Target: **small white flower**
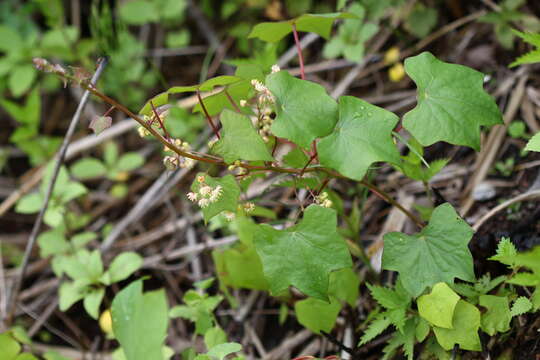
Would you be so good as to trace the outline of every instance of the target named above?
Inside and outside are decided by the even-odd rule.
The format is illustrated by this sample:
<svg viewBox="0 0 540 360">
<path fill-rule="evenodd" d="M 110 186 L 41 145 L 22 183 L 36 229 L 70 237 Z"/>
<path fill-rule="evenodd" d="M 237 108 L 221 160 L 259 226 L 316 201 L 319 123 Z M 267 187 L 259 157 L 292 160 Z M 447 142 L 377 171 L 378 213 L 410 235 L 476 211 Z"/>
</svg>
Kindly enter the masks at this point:
<svg viewBox="0 0 540 360">
<path fill-rule="evenodd" d="M 252 212 L 255 208 L 255 207 L 254 203 L 250 202 L 248 202 L 243 205 L 244 211 L 248 213 Z"/>
<path fill-rule="evenodd" d="M 163 160 L 163 162 L 166 168 L 171 171 L 176 169 L 179 165 L 179 159 L 178 157 L 170 156 L 166 156 Z"/>
<path fill-rule="evenodd" d="M 222 186 L 220 185 L 218 185 L 212 192 L 210 196 L 210 200 L 211 202 L 215 202 L 218 200 L 222 193 Z"/>
<path fill-rule="evenodd" d="M 241 101 L 240 99 L 240 103 L 239 101 L 241 107 L 245 107 L 247 103 L 247 101 L 243 99 Z"/>
<path fill-rule="evenodd" d="M 181 169 L 182 168 L 190 168 L 194 166 L 196 161 L 190 158 L 184 158 L 184 162 L 183 160 L 180 164 Z"/>
<path fill-rule="evenodd" d="M 204 208 L 206 207 L 210 204 L 210 200 L 205 198 L 203 198 L 198 201 L 198 205 L 202 208 Z"/>
<path fill-rule="evenodd" d="M 199 194 L 203 195 L 201 196 L 206 196 L 212 193 L 212 187 L 205 185 L 199 189 Z"/>
<path fill-rule="evenodd" d="M 225 211 L 223 214 L 227 221 L 231 221 L 235 219 L 236 215 L 235 213 L 229 211 Z"/>
<path fill-rule="evenodd" d="M 326 208 L 328 208 L 332 207 L 332 203 L 333 204 L 331 200 L 327 199 L 323 201 L 321 205 L 322 206 Z"/>
<path fill-rule="evenodd" d="M 197 181 L 200 183 L 204 183 L 205 181 L 205 177 L 204 175 L 200 175 L 197 177 Z"/>
<path fill-rule="evenodd" d="M 275 65 L 272 65 L 271 70 L 272 73 L 275 73 L 280 71 L 281 70 L 279 66 L 277 64 L 273 64 Z"/>
<path fill-rule="evenodd" d="M 193 202 L 194 202 L 198 199 L 198 195 L 197 194 L 193 192 L 189 192 L 187 195 L 188 199 Z"/>
<path fill-rule="evenodd" d="M 139 126 L 137 130 L 140 137 L 142 138 L 146 136 L 150 135 L 150 133 L 145 127 L 141 126 Z"/>
</svg>

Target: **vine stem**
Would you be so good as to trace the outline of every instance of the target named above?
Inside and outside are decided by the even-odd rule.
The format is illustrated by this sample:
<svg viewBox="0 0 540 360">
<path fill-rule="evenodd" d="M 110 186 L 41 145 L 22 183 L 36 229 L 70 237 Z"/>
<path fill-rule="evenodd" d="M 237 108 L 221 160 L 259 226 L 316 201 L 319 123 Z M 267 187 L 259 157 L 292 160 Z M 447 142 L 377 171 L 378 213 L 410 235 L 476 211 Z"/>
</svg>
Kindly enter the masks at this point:
<svg viewBox="0 0 540 360">
<path fill-rule="evenodd" d="M 25 249 L 19 275 L 16 280 L 13 286 L 13 290 L 8 302 L 9 308 L 6 317 L 6 321 L 9 326 L 12 321 L 16 311 L 17 299 L 19 295 L 33 249 L 38 235 L 41 229 L 41 225 L 50 200 L 52 196 L 53 191 L 59 172 L 67 151 L 68 146 L 75 131 L 81 117 L 83 109 L 87 102 L 92 91 L 87 88 L 83 94 L 76 110 L 73 116 L 61 146 L 56 155 L 53 171 L 47 188 L 45 194 L 43 204 L 34 223 L 32 230 Z M 99 60 L 99 65 L 90 82 L 90 86 L 94 86 L 103 72 L 109 60 L 105 57 Z M 113 104 L 108 104 L 114 107 L 117 107 Z"/>
<path fill-rule="evenodd" d="M 222 139 L 217 128 L 214 123 L 205 106 L 199 90 L 197 90 L 196 94 L 199 102 L 208 122 L 213 131 L 215 135 L 218 139 Z"/>
<path fill-rule="evenodd" d="M 300 75 L 302 80 L 305 80 L 304 61 L 301 47 L 296 25 L 294 22 L 292 25 L 293 34 L 298 54 L 300 69 Z"/>
<path fill-rule="evenodd" d="M 102 93 L 92 85 L 84 82 L 80 85 L 92 94 L 98 97 L 108 104 L 115 107 L 127 116 L 132 118 L 145 128 L 160 142 L 179 155 L 184 157 L 203 162 L 221 166 L 229 166 L 222 159 L 204 154 L 198 155 L 192 152 L 187 152 L 168 141 L 157 131 L 149 125 L 143 119 L 115 100 Z M 255 171 L 269 171 L 279 173 L 299 175 L 311 172 L 322 172 L 334 178 L 349 179 L 344 176 L 330 169 L 318 166 L 310 167 L 305 169 L 287 168 L 271 165 L 266 166 L 254 165 L 243 163 L 241 166 L 252 172 Z M 360 183 L 382 199 L 392 205 L 395 206 L 413 221 L 420 229 L 426 225 L 422 221 L 396 201 L 391 196 L 375 185 L 369 183 L 362 179 Z M 75 80 L 70 75 L 62 75 L 69 80 Z"/>
</svg>

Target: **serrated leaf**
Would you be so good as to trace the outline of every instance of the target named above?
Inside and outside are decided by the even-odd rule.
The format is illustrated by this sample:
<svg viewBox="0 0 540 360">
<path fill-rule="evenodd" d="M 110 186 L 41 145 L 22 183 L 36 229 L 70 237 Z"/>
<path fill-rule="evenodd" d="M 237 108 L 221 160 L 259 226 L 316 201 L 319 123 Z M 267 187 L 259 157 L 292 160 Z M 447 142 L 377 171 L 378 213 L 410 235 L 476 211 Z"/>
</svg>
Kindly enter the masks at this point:
<svg viewBox="0 0 540 360">
<path fill-rule="evenodd" d="M 391 322 L 389 318 L 383 314 L 380 314 L 372 321 L 364 333 L 359 342 L 358 346 L 363 345 L 370 341 L 380 334 L 390 326 Z"/>
<path fill-rule="evenodd" d="M 311 205 L 305 210 L 303 219 L 296 225 L 288 229 L 282 230 L 277 230 L 270 226 L 265 224 L 258 226 L 258 230 L 254 235 L 255 248 L 261 259 L 264 273 L 270 284 L 272 294 L 278 294 L 288 289 L 292 284 L 306 295 L 326 301 L 328 300 L 329 272 L 352 266 L 351 258 L 345 242 L 337 232 L 336 211 L 316 205 Z"/>
<path fill-rule="evenodd" d="M 511 267 L 515 266 L 517 251 L 514 245 L 509 238 L 503 237 L 499 242 L 497 246 L 496 255 L 490 257 L 488 260 L 497 261 Z"/>
<path fill-rule="evenodd" d="M 536 133 L 531 139 L 530 138 L 526 145 L 525 150 L 529 151 L 533 151 L 540 152 L 540 133 Z M 540 54 L 539 56 L 539 63 L 540 61 Z"/>
<path fill-rule="evenodd" d="M 522 32 L 512 29 L 512 32 L 516 35 L 520 37 L 526 42 L 536 47 L 537 48 L 517 58 L 514 62 L 509 65 L 510 68 L 513 67 L 524 64 L 528 64 L 540 62 L 540 34 L 536 33 L 527 33 Z"/>
<path fill-rule="evenodd" d="M 267 42 L 277 42 L 293 31 L 292 25 L 295 24 L 298 32 L 313 32 L 318 34 L 325 39 L 329 38 L 332 25 L 335 20 L 341 18 L 355 18 L 355 15 L 347 13 L 330 13 L 326 14 L 305 14 L 291 20 L 278 22 L 265 22 L 255 25 L 247 38 L 258 38 Z"/>
<path fill-rule="evenodd" d="M 384 269 L 398 271 L 404 288 L 414 297 L 420 295 L 426 287 L 442 282 L 453 283 L 454 278 L 459 278 L 466 281 L 475 281 L 472 256 L 468 248 L 468 243 L 472 237 L 473 231 L 469 225 L 459 217 L 450 204 L 446 203 L 435 208 L 429 223 L 420 233 L 411 236 L 396 232 L 389 233 L 384 236 L 384 247 L 382 259 L 382 265 Z"/>
<path fill-rule="evenodd" d="M 314 298 L 309 298 L 295 302 L 294 308 L 299 323 L 313 332 L 318 334 L 322 331 L 329 333 L 334 326 L 336 320 L 341 308 L 339 301 L 331 296 L 330 298 L 330 303 Z"/>
<path fill-rule="evenodd" d="M 164 290 L 159 290 L 142 293 L 142 281 L 139 280 L 130 284 L 115 296 L 111 308 L 113 329 L 115 336 L 121 345 L 127 359 L 134 360 L 162 359 L 162 346 L 167 334 L 167 326 L 168 322 L 167 309 L 167 300 Z"/>
<path fill-rule="evenodd" d="M 366 284 L 370 291 L 372 297 L 382 306 L 387 309 L 394 309 L 402 307 L 407 307 L 410 301 L 408 298 L 404 298 L 394 290 L 389 288 L 382 287 L 369 284 Z"/>
<path fill-rule="evenodd" d="M 91 121 L 89 125 L 89 129 L 90 129 L 97 135 L 101 133 L 103 131 L 111 127 L 112 123 L 112 118 L 108 116 L 94 116 Z"/>
<path fill-rule="evenodd" d="M 476 150 L 480 149 L 480 127 L 493 125 L 502 123 L 502 116 L 499 109 L 491 96 L 483 90 L 483 74 L 465 66 L 442 62 L 428 52 L 423 53 L 405 60 L 405 69 L 407 73 L 414 81 L 418 87 L 417 106 L 404 115 L 403 125 L 422 145 L 427 146 L 439 141 L 444 141 L 456 145 L 468 146 Z"/>
<path fill-rule="evenodd" d="M 430 331 L 430 326 L 428 322 L 422 318 L 421 317 L 417 317 L 417 323 L 415 331 L 415 335 L 417 340 L 419 343 L 423 342 L 429 333 Z"/>
<path fill-rule="evenodd" d="M 436 326 L 444 328 L 452 328 L 452 320 L 455 307 L 460 298 L 447 284 L 441 282 L 434 285 L 430 294 L 420 296 L 417 300 L 418 311 L 420 316 Z"/>
<path fill-rule="evenodd" d="M 295 78 L 286 71 L 282 71 L 268 75 L 266 79 L 266 85 L 276 99 L 276 118 L 273 122 L 271 129 L 276 136 L 285 138 L 304 148 L 308 148 L 315 138 L 325 136 L 331 133 L 337 120 L 338 114 L 338 107 L 336 102 L 329 96 L 321 85 L 308 81 Z"/>
<path fill-rule="evenodd" d="M 516 299 L 512 305 L 510 312 L 510 313 L 512 317 L 521 315 L 527 312 L 532 309 L 532 304 L 530 300 L 525 297 L 521 296 Z"/>
<path fill-rule="evenodd" d="M 481 346 L 478 334 L 478 330 L 480 326 L 480 311 L 474 306 L 460 299 L 454 310 L 453 322 L 453 329 L 448 329 L 437 327 L 433 327 L 438 343 L 446 350 L 451 350 L 457 343 L 461 349 L 475 351 L 481 351 Z"/>
<path fill-rule="evenodd" d="M 320 140 L 317 146 L 319 158 L 322 165 L 333 168 L 349 178 L 361 180 L 372 163 L 382 161 L 398 164 L 401 162 L 399 153 L 391 138 L 392 131 L 399 120 L 396 115 L 383 109 L 351 96 L 342 96 L 339 100 L 339 119 L 332 133 L 328 136 Z M 351 156 L 352 152 L 356 156 Z"/>
<path fill-rule="evenodd" d="M 510 312 L 508 298 L 505 296 L 481 295 L 479 298 L 479 305 L 488 309 L 483 315 L 482 313 L 481 324 L 482 330 L 491 336 L 495 335 L 498 332 L 507 332 L 510 328 L 510 323 L 512 316 Z"/>
<path fill-rule="evenodd" d="M 274 161 L 266 145 L 260 136 L 255 130 L 250 119 L 246 116 L 230 110 L 226 109 L 222 113 L 220 119 L 223 126 L 222 133 L 222 137 L 214 146 L 212 150 L 223 157 L 226 163 L 230 164 L 236 160 L 242 160 L 255 161 L 257 160 Z"/>
<path fill-rule="evenodd" d="M 413 360 L 414 353 L 415 333 L 415 323 L 413 317 L 405 322 L 404 328 L 402 332 L 395 332 L 392 338 L 388 343 L 383 349 L 383 352 L 386 354 L 381 358 L 384 360 L 391 359 L 398 348 L 402 345 L 405 354 L 408 360 Z"/>
<path fill-rule="evenodd" d="M 220 186 L 222 187 L 222 194 L 218 197 L 217 201 L 209 204 L 201 209 L 202 211 L 205 222 L 208 222 L 210 219 L 224 211 L 229 211 L 236 213 L 240 194 L 240 190 L 233 176 L 230 174 L 220 178 L 211 177 L 203 173 L 198 173 L 195 180 L 191 186 L 191 190 L 196 193 L 197 193 L 201 185 L 197 180 L 198 176 L 203 176 L 207 185 L 213 188 Z"/>
</svg>

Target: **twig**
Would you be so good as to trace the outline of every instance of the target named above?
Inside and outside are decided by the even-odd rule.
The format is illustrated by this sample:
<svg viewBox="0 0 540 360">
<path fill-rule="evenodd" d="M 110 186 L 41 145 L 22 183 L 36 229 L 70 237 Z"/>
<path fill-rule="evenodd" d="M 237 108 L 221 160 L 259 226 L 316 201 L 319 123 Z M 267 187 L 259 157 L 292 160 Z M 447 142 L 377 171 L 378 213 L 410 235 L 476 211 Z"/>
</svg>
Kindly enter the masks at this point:
<svg viewBox="0 0 540 360">
<path fill-rule="evenodd" d="M 221 139 L 221 137 L 217 128 L 214 123 L 205 106 L 199 90 L 197 90 L 197 97 L 207 120 L 215 136 L 219 139 Z"/>
<path fill-rule="evenodd" d="M 7 323 L 11 324 L 16 308 L 17 298 L 20 290 L 36 239 L 41 228 L 41 224 L 49 203 L 59 171 L 67 151 L 68 145 L 79 122 L 83 109 L 89 98 L 90 91 L 86 90 L 83 95 L 69 126 L 60 149 L 55 159 L 55 164 L 50 181 L 46 190 L 44 202 L 35 222 L 25 250 L 22 263 L 20 267 L 20 276 L 15 280 L 7 317 Z M 90 82 L 91 85 L 95 85 L 105 68 L 107 63 L 107 58 L 103 58 L 99 61 L 99 65 Z"/>
<path fill-rule="evenodd" d="M 478 220 L 472 227 L 474 231 L 478 231 L 483 224 L 497 213 L 502 210 L 518 202 L 530 200 L 535 199 L 540 197 L 540 189 L 534 190 L 526 192 L 504 202 L 492 209 Z"/>
<path fill-rule="evenodd" d="M 304 65 L 304 61 L 301 48 L 297 30 L 296 25 L 294 22 L 292 25 L 293 34 L 298 54 L 299 63 L 300 67 L 300 75 L 302 80 L 306 79 L 305 78 Z"/>
</svg>

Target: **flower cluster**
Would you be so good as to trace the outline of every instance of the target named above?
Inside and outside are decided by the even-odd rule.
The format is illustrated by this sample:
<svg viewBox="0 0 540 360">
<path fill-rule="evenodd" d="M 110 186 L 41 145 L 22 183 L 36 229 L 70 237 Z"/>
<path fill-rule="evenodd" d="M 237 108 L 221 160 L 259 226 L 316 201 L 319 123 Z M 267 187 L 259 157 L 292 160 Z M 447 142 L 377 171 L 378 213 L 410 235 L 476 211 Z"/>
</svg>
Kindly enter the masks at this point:
<svg viewBox="0 0 540 360">
<path fill-rule="evenodd" d="M 315 199 L 315 203 L 319 205 L 324 207 L 329 208 L 332 206 L 332 202 L 329 198 L 328 200 L 328 193 L 326 192 L 322 192 L 322 193 L 316 196 Z"/>
<path fill-rule="evenodd" d="M 228 166 L 228 170 L 231 171 L 235 171 L 236 169 L 236 174 L 240 176 L 246 175 L 248 172 L 248 170 L 242 166 L 242 165 L 241 161 L 237 160 L 232 164 Z"/>
<path fill-rule="evenodd" d="M 183 168 L 191 168 L 195 163 L 194 159 L 182 157 L 176 154 L 172 156 L 165 156 L 164 160 L 164 164 L 168 170 L 174 170 L 178 168 L 178 167 Z M 182 150 L 187 152 L 191 150 L 191 148 L 188 142 L 183 141 L 179 139 L 168 140 L 169 142 L 178 148 Z M 164 152 L 172 152 L 174 151 L 167 146 L 164 146 Z"/>
<path fill-rule="evenodd" d="M 197 202 L 197 203 L 202 209 L 213 203 L 217 202 L 223 193 L 223 189 L 221 185 L 217 185 L 216 187 L 209 186 L 206 182 L 205 176 L 201 175 L 197 177 L 197 181 L 199 184 L 199 188 L 197 192 L 191 192 L 187 194 L 188 199 L 193 202 Z"/>
</svg>

